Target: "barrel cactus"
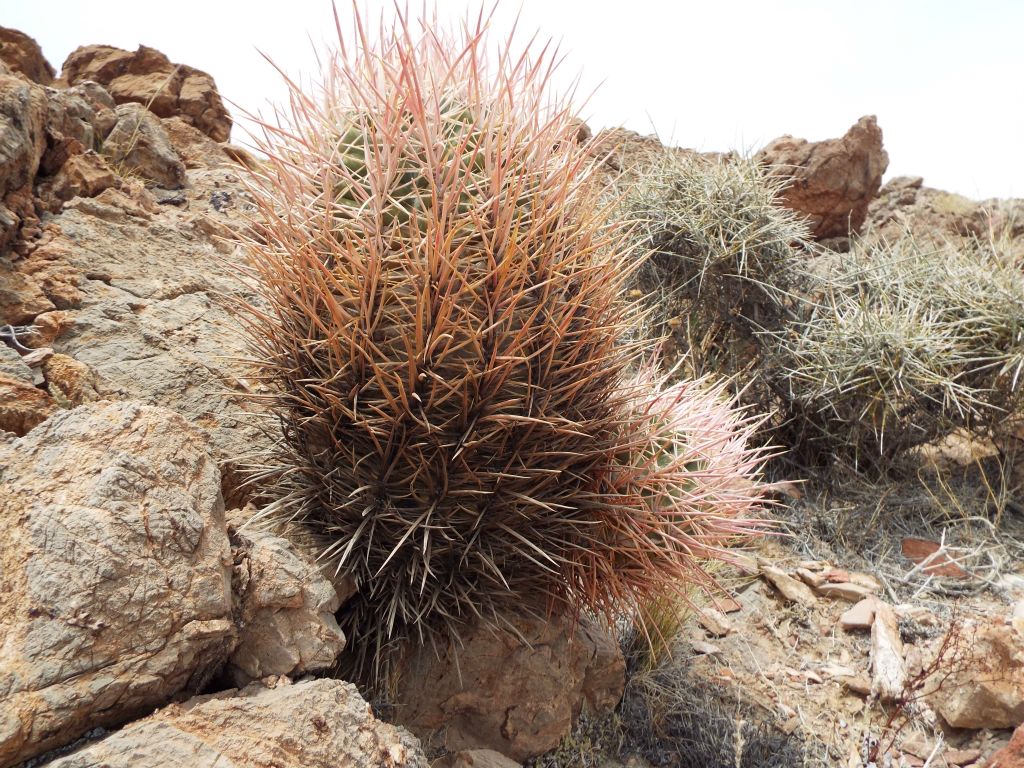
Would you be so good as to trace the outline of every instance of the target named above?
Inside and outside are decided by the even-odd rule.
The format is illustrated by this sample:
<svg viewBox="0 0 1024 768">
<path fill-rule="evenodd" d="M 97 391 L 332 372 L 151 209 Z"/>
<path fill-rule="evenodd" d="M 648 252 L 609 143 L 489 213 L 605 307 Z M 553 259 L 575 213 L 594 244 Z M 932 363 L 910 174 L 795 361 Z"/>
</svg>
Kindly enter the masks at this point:
<svg viewBox="0 0 1024 768">
<path fill-rule="evenodd" d="M 342 42 L 314 96 L 293 85 L 289 114 L 266 126 L 262 146 L 269 159 L 252 181 L 258 212 L 247 247 L 249 270 L 261 300 L 242 312 L 254 362 L 266 386 L 265 401 L 280 420 L 279 441 L 254 474 L 269 517 L 298 524 L 322 542 L 324 557 L 354 580 L 357 590 L 339 614 L 364 674 L 373 679 L 392 648 L 406 640 L 447 640 L 469 619 L 498 623 L 508 609 L 615 614 L 650 596 L 707 580 L 701 565 L 758 528 L 760 454 L 744 443 L 752 427 L 717 392 L 693 382 L 667 387 L 648 362 L 651 350 L 629 333 L 636 311 L 619 297 L 638 259 L 598 205 L 571 108 L 549 88 L 552 54 L 487 50 L 484 21 L 451 35 L 401 22 L 371 42 L 357 20 L 354 48 Z"/>
</svg>

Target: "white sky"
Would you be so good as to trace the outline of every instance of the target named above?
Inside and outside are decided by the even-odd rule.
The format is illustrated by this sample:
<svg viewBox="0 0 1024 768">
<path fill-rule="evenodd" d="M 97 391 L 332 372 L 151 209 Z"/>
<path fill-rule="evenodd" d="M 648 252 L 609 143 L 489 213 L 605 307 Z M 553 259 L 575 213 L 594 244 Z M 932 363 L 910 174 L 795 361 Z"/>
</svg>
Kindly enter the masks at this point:
<svg viewBox="0 0 1024 768">
<path fill-rule="evenodd" d="M 666 142 L 706 150 L 755 149 L 784 132 L 814 140 L 839 136 L 863 114 L 877 114 L 891 160 L 888 175 L 922 175 L 926 184 L 977 198 L 1024 196 L 1024 0 L 717 0 L 699 3 L 682 0 L 502 0 L 496 19 L 497 31 L 507 30 L 521 5 L 520 30 L 559 40 L 566 55 L 565 78 L 581 73 L 584 92 L 598 88 L 582 113 L 594 129 L 620 124 L 643 133 L 657 132 Z M 172 59 L 212 73 L 223 96 L 251 111 L 284 97 L 280 79 L 257 51 L 263 50 L 290 74 L 315 72 L 310 38 L 319 44 L 334 37 L 330 0 L 173 0 L 164 3 L 141 0 L 0 0 L 0 25 L 17 28 L 35 37 L 56 68 L 76 46 L 99 42 L 133 50 L 141 43 L 161 50 Z M 479 8 L 479 0 L 437 0 L 440 16 L 461 16 L 466 8 Z M 374 17 L 392 2 L 360 0 Z M 342 15 L 350 13 L 350 0 L 338 0 Z"/>
</svg>

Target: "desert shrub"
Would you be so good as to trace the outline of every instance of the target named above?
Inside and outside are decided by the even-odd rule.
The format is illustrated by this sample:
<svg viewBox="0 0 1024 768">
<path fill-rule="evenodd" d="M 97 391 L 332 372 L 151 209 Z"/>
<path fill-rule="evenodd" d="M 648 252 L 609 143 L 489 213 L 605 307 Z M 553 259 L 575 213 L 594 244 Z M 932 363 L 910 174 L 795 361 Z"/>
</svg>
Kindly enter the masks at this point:
<svg viewBox="0 0 1024 768">
<path fill-rule="evenodd" d="M 653 253 L 637 274 L 636 287 L 653 302 L 654 335 L 670 333 L 680 337 L 689 373 L 741 374 L 745 384 L 761 374 L 761 332 L 777 330 L 791 317 L 795 282 L 810 246 L 805 226 L 793 212 L 781 206 L 779 197 L 787 182 L 765 173 L 757 162 L 737 155 L 714 157 L 670 149 L 638 169 L 636 179 L 627 183 L 619 216 L 633 223 L 633 234 L 640 249 Z"/>
<path fill-rule="evenodd" d="M 255 364 L 269 392 L 263 399 L 281 423 L 278 444 L 254 472 L 270 518 L 290 520 L 313 532 L 327 557 L 358 586 L 339 619 L 358 655 L 352 675 L 380 683 L 392 649 L 406 639 L 447 642 L 470 618 L 498 624 L 507 608 L 614 614 L 643 598 L 707 579 L 702 563 L 757 528 L 759 453 L 745 444 L 753 425 L 731 409 L 722 391 L 691 381 L 670 386 L 645 363 L 650 347 L 628 336 L 635 312 L 619 297 L 636 261 L 592 195 L 587 160 L 570 107 L 548 87 L 552 54 L 487 48 L 484 21 L 450 34 L 401 22 L 371 41 L 357 21 L 356 42 L 326 60 L 324 82 L 309 94 L 293 84 L 290 111 L 265 128 L 266 167 L 252 180 L 259 217 L 248 245 L 250 275 L 260 295 L 259 307 L 241 310 Z"/>
<path fill-rule="evenodd" d="M 805 459 L 848 457 L 860 468 L 885 468 L 910 448 L 935 441 L 959 428 L 982 435 L 1008 421 L 1020 404 L 1021 367 L 1024 363 L 1024 284 L 1018 267 L 993 248 L 982 245 L 922 244 L 909 235 L 891 243 L 860 242 L 850 253 L 833 255 L 831 264 L 810 277 L 804 316 L 779 337 L 781 353 L 777 375 L 785 390 L 790 419 L 791 443 Z"/>
</svg>

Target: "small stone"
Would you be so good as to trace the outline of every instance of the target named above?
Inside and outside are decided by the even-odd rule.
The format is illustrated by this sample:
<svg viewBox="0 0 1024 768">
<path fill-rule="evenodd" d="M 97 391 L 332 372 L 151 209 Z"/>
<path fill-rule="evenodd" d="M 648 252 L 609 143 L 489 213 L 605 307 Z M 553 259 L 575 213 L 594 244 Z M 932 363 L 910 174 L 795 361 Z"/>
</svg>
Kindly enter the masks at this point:
<svg viewBox="0 0 1024 768">
<path fill-rule="evenodd" d="M 732 627 L 728 619 L 722 612 L 710 607 L 704 607 L 698 615 L 698 621 L 703 628 L 710 634 L 715 637 L 723 637 L 728 635 L 732 631 Z"/>
<path fill-rule="evenodd" d="M 789 601 L 798 603 L 807 607 L 812 607 L 816 605 L 817 599 L 812 590 L 805 584 L 789 575 L 776 566 L 762 565 L 761 572 L 767 581 L 773 586 Z"/>
<path fill-rule="evenodd" d="M 796 572 L 798 576 L 804 583 L 813 588 L 819 587 L 825 583 L 826 579 L 824 574 L 820 572 L 814 572 L 805 568 L 799 568 Z"/>
<path fill-rule="evenodd" d="M 856 693 L 866 696 L 871 693 L 871 681 L 865 674 L 858 674 L 847 677 L 840 678 L 841 684 L 848 689 Z"/>
<path fill-rule="evenodd" d="M 842 614 L 840 618 L 840 625 L 844 630 L 851 631 L 859 629 L 869 630 L 874 622 L 877 600 L 872 597 L 861 600 Z"/>
<path fill-rule="evenodd" d="M 863 586 L 850 582 L 845 582 L 841 583 L 826 583 L 816 589 L 816 591 L 820 596 L 833 599 L 839 599 L 851 602 L 859 602 L 869 597 L 873 594 L 871 590 Z"/>
<path fill-rule="evenodd" d="M 693 652 L 698 655 L 715 655 L 721 653 L 721 648 L 718 646 L 702 640 L 694 640 L 691 645 Z"/>
<path fill-rule="evenodd" d="M 981 751 L 977 749 L 950 749 L 943 752 L 943 757 L 948 765 L 961 766 L 966 766 L 980 759 L 981 755 Z"/>
</svg>

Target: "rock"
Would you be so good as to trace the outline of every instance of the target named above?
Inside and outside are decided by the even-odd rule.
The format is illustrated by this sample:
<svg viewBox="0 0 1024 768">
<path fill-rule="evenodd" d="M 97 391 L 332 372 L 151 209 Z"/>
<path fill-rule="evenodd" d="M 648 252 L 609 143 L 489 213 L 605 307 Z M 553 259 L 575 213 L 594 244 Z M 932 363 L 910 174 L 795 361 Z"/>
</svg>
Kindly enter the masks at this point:
<svg viewBox="0 0 1024 768">
<path fill-rule="evenodd" d="M 950 559 L 944 551 L 940 551 L 941 543 L 930 540 L 910 537 L 904 537 L 901 542 L 902 554 L 916 565 L 924 564 L 921 570 L 927 575 L 943 576 L 960 579 L 970 578 L 970 574 Z"/>
<path fill-rule="evenodd" d="M 0 374 L 0 433 L 7 432 L 20 437 L 25 435 L 58 411 L 58 405 L 46 391 L 37 388 L 31 379 L 26 381 Z"/>
<path fill-rule="evenodd" d="M 53 354 L 45 362 L 42 367 L 48 391 L 62 406 L 69 408 L 104 399 L 100 392 L 101 385 L 95 373 L 88 365 L 63 354 Z"/>
<path fill-rule="evenodd" d="M 318 566 L 300 555 L 288 541 L 266 532 L 230 529 L 234 561 L 233 590 L 235 597 L 239 642 L 229 661 L 231 676 L 237 686 L 272 675 L 287 675 L 293 677 L 330 668 L 345 645 L 345 638 L 334 617 L 340 603 L 333 586 L 321 573 Z"/>
<path fill-rule="evenodd" d="M 732 630 L 732 626 L 729 620 L 722 612 L 708 606 L 705 606 L 698 611 L 697 619 L 701 626 L 711 635 L 715 637 L 726 637 Z"/>
<path fill-rule="evenodd" d="M 840 626 L 847 631 L 852 631 L 858 629 L 870 629 L 874 621 L 877 603 L 878 602 L 873 596 L 860 601 L 843 613 L 840 618 Z"/>
<path fill-rule="evenodd" d="M 1006 746 L 992 754 L 984 764 L 984 768 L 1024 768 L 1024 724 L 1016 728 L 1010 741 Z"/>
<path fill-rule="evenodd" d="M 50 184 L 49 191 L 55 200 L 62 202 L 77 197 L 95 197 L 105 190 L 119 185 L 120 180 L 106 162 L 103 157 L 91 152 L 70 157 L 59 169 Z"/>
<path fill-rule="evenodd" d="M 221 668 L 234 643 L 230 585 L 231 566 L 216 464 L 207 456 L 205 435 L 171 411 L 126 402 L 87 405 L 54 416 L 24 437 L 0 444 L 0 638 L 0 764 L 8 765 L 69 742 L 94 727 L 118 725 L 168 701 L 176 693 L 198 689 Z"/>
<path fill-rule="evenodd" d="M 232 121 L 220 97 L 212 77 L 204 72 L 182 64 L 172 64 L 165 55 L 154 49 L 142 45 L 134 53 L 110 46 L 94 45 L 77 48 L 64 63 L 61 76 L 70 86 L 87 79 L 105 86 L 118 105 L 132 102 L 146 105 L 155 114 L 164 118 L 177 116 L 218 142 L 227 141 L 230 135 Z"/>
<path fill-rule="evenodd" d="M 838 582 L 832 583 L 826 582 L 814 590 L 820 596 L 833 599 L 838 599 L 856 603 L 869 597 L 873 594 L 874 590 L 864 586 L 850 582 Z"/>
<path fill-rule="evenodd" d="M 34 218 L 31 191 L 31 185 L 36 175 L 46 146 L 44 129 L 47 115 L 47 105 L 44 88 L 15 75 L 0 73 L 0 252 L 16 240 L 23 225 Z"/>
<path fill-rule="evenodd" d="M 793 181 L 783 195 L 785 205 L 795 211 L 806 215 L 813 236 L 819 239 L 846 236 L 860 231 L 867 215 L 868 206 L 880 188 L 882 177 L 888 165 L 888 156 L 882 146 L 882 134 L 873 115 L 860 119 L 842 138 L 815 142 L 784 136 L 771 142 L 756 155 L 756 159 L 768 166 L 773 173 L 790 177 Z"/>
<path fill-rule="evenodd" d="M 1014 728 L 1024 722 L 1024 622 L 1012 621 L 1008 623 L 992 622 L 981 624 L 965 623 L 962 630 L 966 651 L 937 690 L 931 691 L 927 698 L 928 704 L 953 728 Z"/>
<path fill-rule="evenodd" d="M 0 326 L 13 325 L 30 325 L 36 316 L 54 310 L 55 306 L 44 294 L 36 282 L 23 274 L 13 269 L 5 259 L 0 258 Z"/>
<path fill-rule="evenodd" d="M 0 376 L 16 381 L 29 384 L 33 383 L 33 376 L 31 368 L 24 362 L 21 355 L 16 351 L 4 343 L 0 340 Z"/>
<path fill-rule="evenodd" d="M 493 750 L 464 750 L 450 757 L 445 764 L 449 768 L 521 768 L 521 764 Z"/>
<path fill-rule="evenodd" d="M 508 617 L 515 630 L 493 630 L 477 625 L 463 631 L 459 648 L 440 649 L 440 656 L 428 645 L 414 651 L 400 669 L 395 720 L 409 728 L 428 744 L 454 751 L 465 749 L 492 749 L 519 761 L 543 753 L 559 744 L 583 709 L 600 714 L 614 709 L 623 691 L 625 665 L 617 644 L 602 630 L 581 619 L 573 631 L 566 620 L 525 617 Z"/>
<path fill-rule="evenodd" d="M 170 766 L 193 768 L 421 768 L 429 766 L 415 738 L 400 728 L 378 721 L 352 684 L 336 680 L 321 679 L 269 688 L 254 684 L 242 690 L 195 698 L 182 704 L 174 704 L 95 743 L 48 763 L 49 768 L 163 768 Z"/>
<path fill-rule="evenodd" d="M 906 668 L 903 656 L 903 645 L 898 626 L 898 621 L 892 607 L 885 603 L 876 602 L 875 618 L 871 628 L 871 648 L 870 653 L 872 680 L 870 691 L 884 701 L 899 699 L 904 694 L 907 678 Z"/>
<path fill-rule="evenodd" d="M 0 60 L 13 72 L 22 74 L 29 80 L 42 85 L 49 85 L 53 82 L 55 71 L 42 54 L 41 48 L 35 40 L 24 33 L 10 28 L 0 27 Z"/>
<path fill-rule="evenodd" d="M 89 81 L 65 90 L 47 89 L 47 121 L 46 125 L 47 147 L 41 166 L 44 173 L 54 174 L 70 156 L 91 150 L 98 151 L 117 121 L 114 102 L 110 96 L 100 85 Z"/>
<path fill-rule="evenodd" d="M 789 575 L 778 567 L 766 564 L 761 564 L 761 575 L 789 601 L 798 603 L 807 607 L 812 607 L 816 605 L 817 599 L 813 591 L 805 584 Z"/>
<path fill-rule="evenodd" d="M 117 107 L 118 121 L 103 144 L 102 153 L 115 169 L 120 169 L 122 175 L 135 172 L 143 178 L 169 189 L 182 188 L 186 179 L 184 166 L 173 148 L 160 120 L 146 110 L 143 106 L 133 103 L 125 103 Z"/>
<path fill-rule="evenodd" d="M 180 117 L 170 117 L 161 121 L 173 147 L 188 169 L 213 167 L 235 161 L 225 150 L 225 145 L 218 143 Z"/>
<path fill-rule="evenodd" d="M 170 408 L 209 432 L 214 460 L 225 463 L 224 490 L 232 505 L 243 505 L 247 493 L 233 467 L 240 458 L 267 446 L 271 442 L 260 426 L 251 392 L 260 385 L 250 380 L 244 342 L 234 330 L 238 324 L 224 306 L 224 299 L 251 302 L 254 296 L 221 253 L 222 245 L 194 224 L 198 219 L 211 220 L 228 234 L 248 216 L 248 198 L 235 168 L 191 170 L 186 207 L 157 206 L 145 190 L 130 184 L 106 190 L 96 198 L 73 198 L 53 220 L 42 243 L 18 267 L 31 275 L 12 273 L 19 282 L 18 293 L 32 285 L 38 298 L 2 322 L 26 323 L 39 314 L 40 342 L 90 367 L 95 374 L 97 394 L 107 399 L 134 400 Z M 0 261 L 0 314 L 16 305 L 5 303 L 3 265 Z M 58 302 L 67 312 L 49 314 Z M 47 294 L 39 293 L 38 283 L 44 284 Z"/>
</svg>

